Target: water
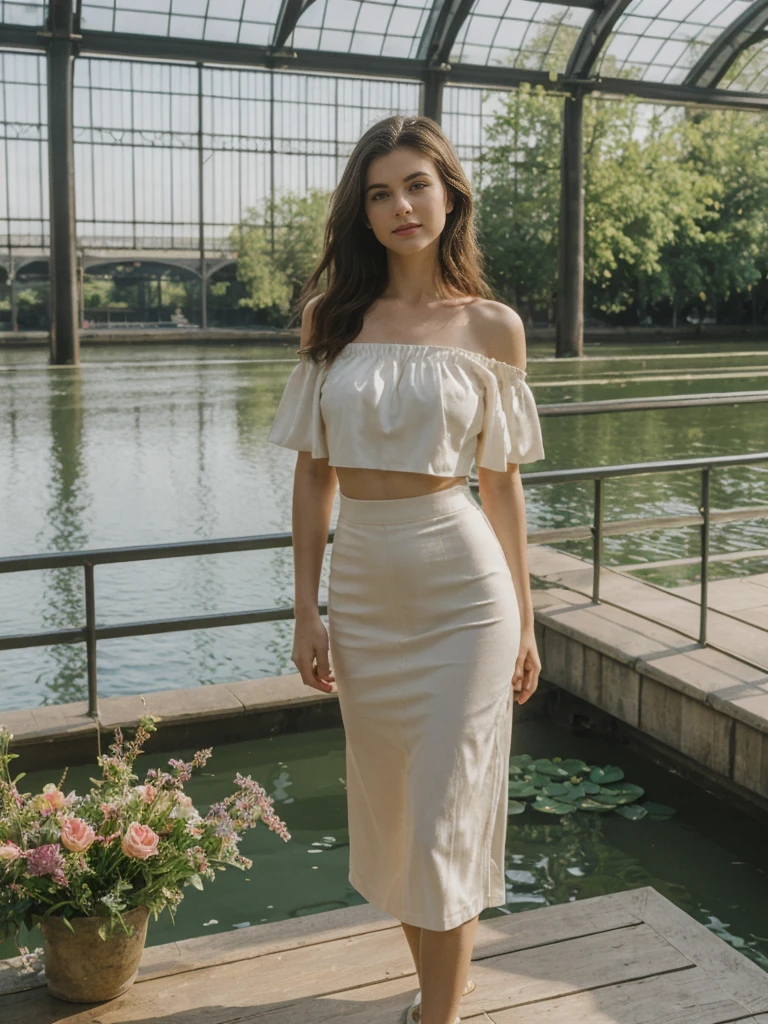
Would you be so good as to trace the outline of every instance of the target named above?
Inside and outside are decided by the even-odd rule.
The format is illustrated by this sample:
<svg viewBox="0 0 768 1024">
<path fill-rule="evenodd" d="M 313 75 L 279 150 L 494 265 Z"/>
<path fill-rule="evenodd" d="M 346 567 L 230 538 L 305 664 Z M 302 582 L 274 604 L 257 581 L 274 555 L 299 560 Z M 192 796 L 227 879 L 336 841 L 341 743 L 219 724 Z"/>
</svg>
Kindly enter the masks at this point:
<svg viewBox="0 0 768 1024">
<path fill-rule="evenodd" d="M 0 350 L 0 556 L 94 547 L 201 540 L 290 530 L 293 453 L 265 440 L 294 357 L 295 343 L 260 345 L 84 348 L 81 368 L 50 368 L 44 350 Z M 586 360 L 554 360 L 545 345 L 529 344 L 529 379 L 539 404 L 605 398 L 764 389 L 768 380 L 768 344 L 741 340 L 734 343 L 591 345 Z M 99 624 L 292 605 L 292 551 L 287 549 L 96 568 L 97 613 Z M 763 404 L 542 419 L 546 460 L 529 468 L 539 470 L 768 450 L 768 415 Z M 134 693 L 291 673 L 292 622 L 283 622 L 99 642 L 99 690 L 102 695 Z M 85 615 L 81 570 L 59 570 L 0 576 L 0 635 L 81 626 Z M 83 645 L 0 652 L 0 711 L 86 698 Z M 606 520 L 697 511 L 700 476 L 687 472 L 609 481 L 605 493 Z M 604 564 L 620 565 L 697 555 L 699 529 L 686 528 L 605 538 Z M 588 522 L 592 516 L 592 483 L 527 488 L 528 523 L 532 529 Z M 711 482 L 714 509 L 768 502 L 768 465 L 715 471 Z M 755 519 L 712 528 L 711 553 L 768 548 L 768 521 Z M 697 580 L 696 565 L 640 571 L 641 577 L 668 587 Z M 712 563 L 712 578 L 768 571 L 768 558 Z M 589 541 L 561 543 L 563 550 L 590 557 Z M 328 550 L 321 580 L 320 601 L 327 595 Z"/>
<path fill-rule="evenodd" d="M 603 737 L 573 735 L 560 723 L 541 720 L 514 725 L 513 753 L 527 752 L 535 756 L 579 757 L 596 764 L 620 764 L 628 781 L 642 785 L 648 798 L 674 806 L 678 814 L 666 822 L 630 821 L 613 814 L 599 816 L 578 812 L 561 819 L 531 810 L 509 819 L 506 856 L 507 904 L 483 911 L 482 919 L 650 885 L 745 955 L 768 971 L 768 940 L 764 909 L 768 902 L 768 886 L 760 825 L 678 777 Z M 200 891 L 188 886 L 173 925 L 167 912 L 149 924 L 148 945 L 152 945 L 355 905 L 365 902 L 348 881 L 348 834 L 346 813 L 344 735 L 341 727 L 215 747 L 205 775 L 195 775 L 186 788 L 200 811 L 232 792 L 235 771 L 250 774 L 266 788 L 293 837 L 286 843 L 261 824 L 246 834 L 240 850 L 255 862 L 247 873 L 228 868 Z M 63 789 L 85 791 L 94 766 L 79 766 L 69 771 Z M 44 783 L 59 780 L 59 772 L 28 773 L 22 785 L 25 791 L 39 792 Z M 165 762 L 162 756 L 143 756 L 136 764 L 137 775 Z M 18 941 L 33 948 L 41 944 L 38 928 Z M 0 959 L 17 954 L 11 941 L 0 945 Z M 191 748 L 175 754 L 187 760 L 193 752 Z"/>
</svg>

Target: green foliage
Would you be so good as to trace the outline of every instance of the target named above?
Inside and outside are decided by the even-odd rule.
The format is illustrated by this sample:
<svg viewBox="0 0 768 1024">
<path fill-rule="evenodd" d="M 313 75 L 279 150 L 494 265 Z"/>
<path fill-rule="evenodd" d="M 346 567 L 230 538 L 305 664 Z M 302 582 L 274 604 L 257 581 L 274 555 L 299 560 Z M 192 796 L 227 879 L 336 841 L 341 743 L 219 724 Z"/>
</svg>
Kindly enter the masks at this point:
<svg viewBox="0 0 768 1024">
<path fill-rule="evenodd" d="M 83 279 L 83 304 L 85 309 L 94 309 L 103 308 L 111 305 L 114 293 L 114 283 L 111 278 L 107 279 L 92 277 L 86 275 Z"/>
<path fill-rule="evenodd" d="M 650 802 L 641 805 L 634 803 L 645 795 L 642 787 L 624 781 L 624 772 L 619 766 L 592 766 L 578 759 L 540 758 L 535 760 L 527 753 L 510 758 L 508 790 L 510 814 L 518 815 L 524 812 L 527 800 L 533 799 L 531 806 L 538 811 L 562 816 L 577 810 L 596 813 L 615 811 L 629 820 L 638 820 L 646 816 L 663 821 L 675 813 L 673 808 Z"/>
<path fill-rule="evenodd" d="M 238 278 L 246 287 L 247 295 L 239 304 L 256 309 L 274 308 L 281 314 L 287 314 L 305 282 L 321 258 L 323 247 L 323 238 L 329 194 L 313 188 L 302 197 L 289 192 L 274 201 L 266 200 L 262 210 L 250 208 L 242 221 L 232 232 L 232 243 L 238 258 Z M 271 224 L 274 224 L 274 249 L 272 243 Z"/>
<path fill-rule="evenodd" d="M 149 769 L 141 785 L 132 767 L 150 734 L 156 731 L 157 716 L 142 714 L 132 740 L 126 743 L 118 726 L 109 754 L 97 756 L 102 778 L 92 778 L 93 787 L 83 795 L 62 790 L 66 769 L 58 784 L 47 783 L 40 794 L 22 793 L 18 787 L 24 773 L 11 778 L 10 764 L 18 755 L 10 752 L 11 733 L 0 725 L 0 939 L 16 936 L 21 926 L 30 929 L 46 917 L 107 917 L 99 933 L 105 939 L 119 923 L 124 928 L 123 910 L 145 905 L 156 918 L 166 908 L 171 915 L 182 900 L 186 885 L 201 889 L 203 876 L 213 882 L 216 872 L 231 866 L 244 870 L 254 863 L 239 852 L 241 834 L 261 821 L 287 841 L 291 835 L 273 810 L 273 801 L 253 778 L 235 774 L 235 792 L 201 815 L 182 788 L 196 770 L 205 766 L 213 751 L 209 748 L 196 752 L 189 763 L 173 757 L 167 762 L 171 770 Z"/>
<path fill-rule="evenodd" d="M 615 316 L 635 306 L 640 315 L 648 305 L 670 302 L 675 322 L 683 304 L 752 291 L 768 273 L 768 139 L 762 115 L 730 110 L 694 110 L 653 106 L 631 97 L 586 96 L 583 112 L 585 231 L 585 308 Z M 525 84 L 505 95 L 493 94 L 494 112 L 487 123 L 476 188 L 479 238 L 487 261 L 488 277 L 499 295 L 520 310 L 553 309 L 557 292 L 563 104 L 574 101 L 566 96 Z M 542 25 L 530 45 L 531 52 L 547 53 L 553 67 L 565 66 L 574 29 L 557 30 L 558 17 Z M 620 77 L 632 71 L 605 65 L 602 72 Z"/>
</svg>

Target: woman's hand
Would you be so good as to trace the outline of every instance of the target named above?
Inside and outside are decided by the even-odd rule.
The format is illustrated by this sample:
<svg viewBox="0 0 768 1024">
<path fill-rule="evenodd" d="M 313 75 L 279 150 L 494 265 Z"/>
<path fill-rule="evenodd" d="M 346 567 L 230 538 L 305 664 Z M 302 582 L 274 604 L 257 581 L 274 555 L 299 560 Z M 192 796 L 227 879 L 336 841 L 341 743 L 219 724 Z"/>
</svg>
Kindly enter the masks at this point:
<svg viewBox="0 0 768 1024">
<path fill-rule="evenodd" d="M 295 620 L 295 625 L 293 649 L 291 659 L 300 673 L 304 684 L 325 692 L 335 692 L 334 684 L 335 680 L 329 661 L 329 640 L 327 631 L 319 615 Z"/>
<path fill-rule="evenodd" d="M 538 653 L 533 627 L 522 629 L 520 646 L 512 681 L 513 690 L 518 704 L 522 705 L 530 698 L 537 688 L 539 675 L 541 670 L 541 663 Z"/>
</svg>

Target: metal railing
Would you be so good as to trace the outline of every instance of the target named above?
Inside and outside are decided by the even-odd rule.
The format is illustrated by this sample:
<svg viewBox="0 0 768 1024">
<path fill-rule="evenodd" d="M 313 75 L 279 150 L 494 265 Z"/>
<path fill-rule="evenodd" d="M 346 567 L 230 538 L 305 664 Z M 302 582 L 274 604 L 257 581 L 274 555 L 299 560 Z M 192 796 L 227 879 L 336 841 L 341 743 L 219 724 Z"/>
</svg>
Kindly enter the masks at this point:
<svg viewBox="0 0 768 1024">
<path fill-rule="evenodd" d="M 593 560 L 592 601 L 600 604 L 600 575 L 604 537 L 642 530 L 669 529 L 693 525 L 700 527 L 700 615 L 698 643 L 707 645 L 707 600 L 710 524 L 768 517 L 768 505 L 713 511 L 710 506 L 711 473 L 713 469 L 768 462 L 768 452 L 526 473 L 521 478 L 525 487 L 593 480 L 594 484 L 593 524 L 528 531 L 530 544 L 591 537 Z M 131 622 L 108 626 L 97 626 L 96 609 L 95 566 L 103 565 L 258 550 L 293 546 L 290 531 L 249 537 L 20 556 L 0 558 L 0 574 L 78 567 L 84 569 L 85 623 L 82 627 L 0 637 L 0 651 L 85 642 L 87 655 L 88 715 L 98 718 L 97 642 L 103 640 L 293 619 L 293 607 L 266 608 L 250 611 Z M 618 477 L 699 469 L 701 476 L 701 499 L 697 514 L 642 518 L 604 523 L 604 481 Z M 318 605 L 319 614 L 327 614 L 327 605 Z M 336 530 L 329 530 L 328 543 L 332 543 Z M 477 479 L 470 479 L 470 487 L 477 491 Z"/>
</svg>

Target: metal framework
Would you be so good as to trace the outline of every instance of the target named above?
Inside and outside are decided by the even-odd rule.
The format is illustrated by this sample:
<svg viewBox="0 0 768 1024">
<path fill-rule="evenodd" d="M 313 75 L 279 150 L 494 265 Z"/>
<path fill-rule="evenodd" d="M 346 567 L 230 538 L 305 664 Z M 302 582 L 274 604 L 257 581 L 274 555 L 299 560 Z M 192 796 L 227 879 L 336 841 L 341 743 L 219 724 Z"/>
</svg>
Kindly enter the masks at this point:
<svg viewBox="0 0 768 1024">
<path fill-rule="evenodd" d="M 686 77 L 686 85 L 695 87 L 712 88 L 717 86 L 739 55 L 750 47 L 768 42 L 768 0 L 757 0 L 731 25 L 726 28 L 716 42 L 706 50 L 696 65 Z"/>
<path fill-rule="evenodd" d="M 707 629 L 710 530 L 712 525 L 768 517 L 766 505 L 712 511 L 710 497 L 712 472 L 718 469 L 768 462 L 768 452 L 526 473 L 521 477 L 524 487 L 588 481 L 593 482 L 593 513 L 591 525 L 548 528 L 528 532 L 529 543 L 548 543 L 592 537 L 592 602 L 621 606 L 600 596 L 603 538 L 651 529 L 678 529 L 684 526 L 699 528 L 700 597 L 698 636 L 690 636 L 697 644 L 734 654 L 708 642 Z M 95 566 L 286 547 L 293 545 L 291 532 L 255 536 L 146 546 L 62 552 L 0 558 L 0 574 L 75 567 L 83 569 L 86 618 L 84 626 L 28 634 L 0 636 L 0 651 L 66 644 L 85 643 L 87 659 L 88 715 L 98 719 L 97 641 L 292 619 L 293 607 L 278 607 L 124 623 L 108 626 L 97 626 L 95 586 Z M 701 504 L 696 514 L 603 521 L 605 482 L 632 475 L 698 470 L 701 475 Z M 594 402 L 549 413 L 555 415 L 607 412 L 615 402 Z M 739 656 L 741 663 L 763 671 L 767 667 Z M 318 605 L 320 615 L 327 614 L 327 604 Z M 335 530 L 329 530 L 328 543 L 334 542 Z M 471 487 L 477 491 L 477 480 L 470 481 Z M 639 562 L 632 569 L 643 567 Z"/>
<path fill-rule="evenodd" d="M 193 5 L 177 0 L 4 0 L 0 0 L 0 45 L 7 54 L 45 54 L 46 116 L 18 116 L 9 95 L 20 83 L 3 73 L 5 194 L 0 196 L 0 221 L 6 221 L 6 262 L 12 284 L 23 260 L 40 259 L 45 245 L 52 253 L 52 360 L 77 362 L 75 194 L 80 251 L 96 242 L 99 249 L 182 249 L 200 277 L 203 324 L 212 253 L 220 266 L 225 254 L 221 240 L 252 200 L 275 195 L 276 180 L 303 179 L 331 186 L 365 121 L 352 113 L 358 102 L 367 114 L 420 111 L 445 122 L 463 158 L 478 158 L 483 138 L 466 145 L 456 138 L 458 97 L 468 87 L 509 90 L 526 81 L 571 97 L 564 107 L 559 322 L 569 327 L 558 337 L 558 354 L 582 354 L 583 210 L 581 191 L 581 125 L 583 96 L 592 93 L 631 95 L 654 102 L 685 103 L 758 111 L 767 109 L 768 0 L 713 0 L 545 0 L 535 5 L 525 0 L 201 0 Z M 50 181 L 35 210 L 14 201 L 13 166 L 29 168 L 34 182 L 46 162 Z M 94 153 L 109 161 L 114 148 L 113 172 L 125 180 L 128 195 L 108 211 Z M 155 161 L 162 214 L 155 213 L 140 178 Z M 108 88 L 116 107 L 110 124 L 99 101 Z M 242 194 L 250 174 L 261 183 L 257 194 Z M 110 63 L 119 82 L 103 86 Z M 229 216 L 216 214 L 226 201 L 234 208 Z M 152 111 L 143 102 L 148 92 L 154 97 Z M 226 95 L 216 94 L 228 74 Z M 221 174 L 232 177 L 222 191 Z"/>
</svg>

